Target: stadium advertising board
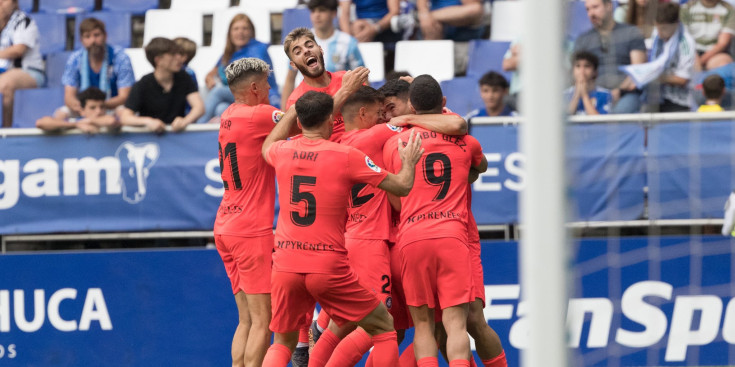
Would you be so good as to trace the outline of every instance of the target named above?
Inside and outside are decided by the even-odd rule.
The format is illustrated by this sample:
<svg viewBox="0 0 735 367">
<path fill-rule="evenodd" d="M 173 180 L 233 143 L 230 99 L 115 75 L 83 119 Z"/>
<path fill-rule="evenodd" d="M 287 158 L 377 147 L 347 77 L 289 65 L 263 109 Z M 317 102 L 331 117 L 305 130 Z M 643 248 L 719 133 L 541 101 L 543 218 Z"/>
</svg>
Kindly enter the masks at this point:
<svg viewBox="0 0 735 367">
<path fill-rule="evenodd" d="M 215 250 L 166 250 L 7 255 L 0 257 L 0 365 L 7 366 L 216 366 L 229 365 L 230 343 L 237 315 L 228 280 L 220 259 Z M 733 241 L 719 236 L 688 237 L 670 237 L 585 239 L 574 244 L 573 280 L 575 291 L 568 308 L 569 343 L 576 366 L 718 366 L 735 364 L 735 275 Z M 501 337 L 510 366 L 519 366 L 519 353 L 525 346 L 529 327 L 518 278 L 518 245 L 514 242 L 483 242 L 483 257 L 487 302 L 485 317 Z"/>
</svg>

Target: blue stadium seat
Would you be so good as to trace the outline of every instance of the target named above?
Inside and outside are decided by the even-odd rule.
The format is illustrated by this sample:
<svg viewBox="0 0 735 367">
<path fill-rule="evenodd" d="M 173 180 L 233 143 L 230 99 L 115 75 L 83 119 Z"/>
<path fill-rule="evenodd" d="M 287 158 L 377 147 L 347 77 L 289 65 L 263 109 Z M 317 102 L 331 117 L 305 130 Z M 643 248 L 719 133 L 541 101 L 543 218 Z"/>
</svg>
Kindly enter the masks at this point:
<svg viewBox="0 0 735 367">
<path fill-rule="evenodd" d="M 283 11 L 282 26 L 282 36 L 281 43 L 283 41 L 290 31 L 296 28 L 302 27 L 311 28 L 312 24 L 310 18 L 310 13 L 309 9 L 305 8 L 294 8 L 290 9 L 286 9 Z M 335 20 L 337 19 L 335 16 Z"/>
<path fill-rule="evenodd" d="M 592 28 L 592 26 L 587 15 L 584 1 L 570 1 L 568 7 L 567 37 L 568 36 L 570 40 L 575 40 L 579 35 Z"/>
<path fill-rule="evenodd" d="M 63 13 L 72 14 L 91 11 L 94 10 L 95 4 L 95 0 L 39 0 L 39 11 L 51 13 Z"/>
<path fill-rule="evenodd" d="M 72 51 L 63 52 L 55 53 L 48 55 L 46 61 L 46 65 L 47 87 L 55 87 L 62 86 L 61 80 L 65 67 L 68 58 Z"/>
<path fill-rule="evenodd" d="M 483 106 L 483 102 L 480 96 L 478 83 L 478 79 L 471 77 L 458 77 L 453 79 L 440 82 L 443 93 L 447 100 L 445 105 L 455 113 L 463 116 L 475 109 Z"/>
<path fill-rule="evenodd" d="M 43 35 L 40 39 L 40 43 L 41 53 L 44 55 L 57 52 L 64 51 L 66 47 L 66 17 L 64 14 L 46 13 L 34 13 L 29 15 L 34 19 L 37 24 L 40 34 Z"/>
<path fill-rule="evenodd" d="M 64 104 L 64 92 L 63 87 L 57 87 L 53 88 L 23 89 L 15 91 L 13 110 L 13 122 L 12 127 L 20 127 L 22 128 L 35 127 L 36 120 L 43 116 L 52 115 L 55 110 Z"/>
<path fill-rule="evenodd" d="M 20 10 L 27 13 L 30 13 L 34 11 L 34 0 L 18 0 L 18 5 Z"/>
<path fill-rule="evenodd" d="M 109 44 L 127 48 L 131 47 L 132 39 L 131 20 L 132 14 L 129 12 L 104 11 L 94 12 L 77 15 L 76 20 L 75 38 L 74 47 L 76 49 L 81 47 L 79 28 L 80 22 L 84 19 L 92 17 L 104 22 L 106 26 L 107 40 Z"/>
<path fill-rule="evenodd" d="M 135 15 L 142 15 L 148 10 L 153 9 L 157 9 L 159 4 L 159 0 L 103 0 L 103 10 L 132 12 Z"/>
<path fill-rule="evenodd" d="M 504 75 L 509 81 L 511 74 L 502 70 L 502 63 L 504 55 L 509 48 L 510 42 L 478 40 L 473 40 L 469 42 L 467 76 L 473 76 L 479 79 L 483 74 L 491 70 L 498 72 Z"/>
</svg>

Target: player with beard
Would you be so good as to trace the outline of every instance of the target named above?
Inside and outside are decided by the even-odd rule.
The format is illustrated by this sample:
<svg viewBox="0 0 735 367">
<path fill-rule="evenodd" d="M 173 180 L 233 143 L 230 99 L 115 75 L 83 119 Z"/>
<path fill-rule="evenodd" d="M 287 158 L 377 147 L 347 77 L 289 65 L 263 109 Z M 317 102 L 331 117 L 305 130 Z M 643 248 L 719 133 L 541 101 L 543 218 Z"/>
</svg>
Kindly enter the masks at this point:
<svg viewBox="0 0 735 367">
<path fill-rule="evenodd" d="M 325 70 L 322 48 L 316 42 L 314 34 L 308 28 L 296 28 L 288 34 L 284 41 L 284 51 L 290 60 L 291 66 L 298 69 L 305 78 L 294 90 L 288 98 L 284 108 L 288 109 L 300 97 L 308 91 L 313 91 L 325 93 L 333 97 L 334 101 L 335 120 L 331 140 L 337 142 L 344 132 L 344 123 L 340 112 L 342 104 L 357 88 L 341 88 L 350 80 L 355 79 L 359 81 L 361 85 L 366 83 L 369 72 L 367 68 L 359 67 L 351 71 L 330 72 Z"/>
</svg>

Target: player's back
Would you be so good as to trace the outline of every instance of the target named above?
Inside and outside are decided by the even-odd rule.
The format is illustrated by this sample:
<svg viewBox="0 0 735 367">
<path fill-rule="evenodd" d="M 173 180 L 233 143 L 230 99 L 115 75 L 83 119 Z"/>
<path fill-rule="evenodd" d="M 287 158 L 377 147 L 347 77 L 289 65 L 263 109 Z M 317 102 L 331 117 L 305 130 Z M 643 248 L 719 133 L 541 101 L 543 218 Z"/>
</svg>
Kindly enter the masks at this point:
<svg viewBox="0 0 735 367">
<path fill-rule="evenodd" d="M 414 185 L 409 195 L 401 199 L 401 209 L 398 242 L 405 243 L 423 239 L 450 237 L 454 237 L 466 243 L 468 212 L 467 195 L 469 170 L 471 166 L 479 164 L 482 155 L 481 148 L 477 140 L 470 136 L 450 136 L 415 127 L 392 139 L 385 146 L 384 155 L 388 169 L 400 169 L 400 158 L 396 149 L 398 137 L 407 142 L 411 130 L 415 131 L 422 140 L 422 146 L 424 153 L 416 166 Z"/>
<path fill-rule="evenodd" d="M 215 223 L 214 232 L 218 234 L 248 236 L 262 236 L 272 232 L 275 198 L 275 174 L 273 168 L 266 163 L 261 154 L 262 143 L 283 114 L 277 108 L 264 104 L 253 106 L 242 104 L 233 104 L 222 114 L 219 135 L 219 159 L 222 178 L 225 190 Z"/>
<path fill-rule="evenodd" d="M 304 273 L 337 273 L 345 271 L 349 267 L 344 244 L 344 235 L 350 189 L 355 183 L 363 181 L 376 186 L 387 174 L 379 168 L 363 153 L 353 148 L 321 139 L 317 140 L 302 138 L 294 140 L 277 142 L 268 151 L 268 161 L 274 165 L 279 186 L 279 198 L 280 210 L 278 220 L 274 258 L 274 269 L 280 271 Z"/>
<path fill-rule="evenodd" d="M 388 240 L 391 220 L 391 209 L 384 190 L 362 183 L 357 183 L 351 187 L 349 213 L 345 236 L 349 238 L 369 239 Z M 361 151 L 371 158 L 377 166 L 384 167 L 383 158 L 383 146 L 389 139 L 401 132 L 402 128 L 386 124 L 379 124 L 369 129 L 354 130 L 346 132 L 341 138 L 340 143 L 353 147 Z"/>
</svg>

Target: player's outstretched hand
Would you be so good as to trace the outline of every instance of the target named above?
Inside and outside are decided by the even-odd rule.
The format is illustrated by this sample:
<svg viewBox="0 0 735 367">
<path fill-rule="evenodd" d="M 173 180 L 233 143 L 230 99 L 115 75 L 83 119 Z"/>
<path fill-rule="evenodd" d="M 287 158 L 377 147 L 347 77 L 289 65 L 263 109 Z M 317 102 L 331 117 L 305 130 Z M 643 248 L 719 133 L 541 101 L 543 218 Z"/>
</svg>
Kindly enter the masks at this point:
<svg viewBox="0 0 735 367">
<path fill-rule="evenodd" d="M 412 115 L 403 115 L 399 116 L 396 116 L 391 118 L 388 122 L 390 125 L 399 127 L 403 127 L 409 124 L 410 116 Z"/>
<path fill-rule="evenodd" d="M 421 148 L 421 138 L 412 130 L 410 133 L 408 141 L 404 144 L 400 138 L 398 140 L 398 148 L 399 154 L 404 165 L 410 165 L 411 167 L 415 166 L 421 157 L 424 152 L 424 148 Z"/>
<path fill-rule="evenodd" d="M 369 69 L 361 66 L 354 69 L 346 72 L 343 76 L 342 83 L 342 88 L 344 88 L 351 93 L 356 91 L 363 85 L 368 82 Z"/>
</svg>

